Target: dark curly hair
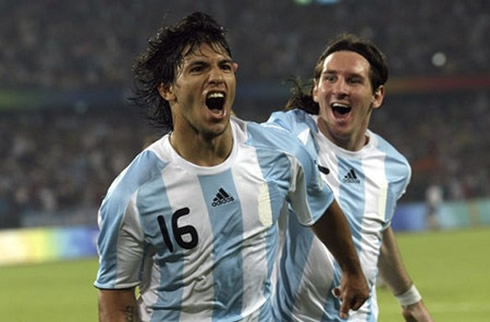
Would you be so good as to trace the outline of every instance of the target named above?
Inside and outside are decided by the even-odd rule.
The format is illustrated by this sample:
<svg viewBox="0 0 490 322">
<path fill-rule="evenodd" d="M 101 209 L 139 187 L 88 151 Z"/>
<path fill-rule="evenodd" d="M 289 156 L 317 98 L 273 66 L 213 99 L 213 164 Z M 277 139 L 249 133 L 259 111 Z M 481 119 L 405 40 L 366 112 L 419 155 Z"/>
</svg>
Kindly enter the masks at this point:
<svg viewBox="0 0 490 322">
<path fill-rule="evenodd" d="M 338 51 L 350 51 L 355 52 L 364 57 L 370 63 L 370 70 L 369 75 L 372 88 L 374 93 L 380 86 L 385 84 L 388 79 L 388 69 L 386 57 L 372 42 L 361 38 L 353 34 L 345 33 L 339 35 L 334 39 L 328 43 L 326 47 L 318 59 L 314 69 L 314 79 L 304 86 L 299 79 L 290 80 L 293 84 L 291 91 L 291 95 L 286 104 L 285 109 L 289 109 L 300 108 L 311 114 L 319 114 L 319 107 L 317 103 L 313 101 L 312 93 L 313 87 L 313 80 L 318 81 L 321 75 L 325 59 L 331 54 Z"/>
<path fill-rule="evenodd" d="M 154 36 L 149 39 L 147 48 L 137 57 L 133 67 L 134 77 L 134 83 L 133 96 L 128 99 L 145 111 L 147 117 L 152 125 L 167 132 L 173 129 L 173 122 L 169 103 L 160 96 L 158 89 L 161 84 L 170 85 L 174 83 L 178 71 L 182 64 L 185 57 L 203 44 L 207 44 L 217 51 L 225 51 L 231 58 L 231 52 L 226 37 L 226 30 L 221 26 L 210 16 L 201 12 L 193 12 L 185 17 L 173 26 L 162 26 Z"/>
</svg>

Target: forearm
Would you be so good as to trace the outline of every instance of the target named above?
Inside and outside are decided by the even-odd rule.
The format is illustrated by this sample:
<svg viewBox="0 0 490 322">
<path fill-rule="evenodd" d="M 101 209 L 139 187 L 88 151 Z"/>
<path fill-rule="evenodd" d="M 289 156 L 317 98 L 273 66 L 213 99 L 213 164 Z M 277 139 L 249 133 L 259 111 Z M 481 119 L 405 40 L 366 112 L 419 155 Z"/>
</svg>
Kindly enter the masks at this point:
<svg viewBox="0 0 490 322">
<path fill-rule="evenodd" d="M 420 294 L 412 282 L 404 265 L 396 241 L 392 228 L 388 228 L 383 234 L 383 242 L 378 264 L 380 275 L 393 293 L 402 307 L 402 313 L 406 321 L 431 322 L 432 319 L 422 299 Z"/>
<path fill-rule="evenodd" d="M 404 265 L 396 241 L 394 234 L 391 228 L 389 228 L 383 232 L 383 239 L 381 251 L 378 264 L 380 275 L 395 296 L 402 294 L 408 290 L 411 286 L 412 282 Z"/>
<path fill-rule="evenodd" d="M 99 302 L 99 322 L 140 322 L 134 288 L 130 289 L 118 290 L 100 290 L 98 304 Z"/>
<path fill-rule="evenodd" d="M 359 259 L 353 243 L 351 232 L 347 221 L 342 211 L 336 202 L 334 201 L 320 219 L 314 224 L 313 229 L 315 233 L 333 255 L 341 267 L 342 271 L 341 285 L 338 285 L 333 289 L 335 296 L 338 296 L 341 302 L 340 313 L 341 318 L 346 319 L 350 309 L 355 310 L 359 309 L 369 296 L 369 289 L 365 277 L 361 268 Z"/>
<path fill-rule="evenodd" d="M 322 241 L 338 262 L 343 272 L 356 274 L 360 273 L 360 263 L 353 242 L 350 228 L 344 214 L 335 200 L 330 206 L 322 217 L 313 225 L 313 229 L 318 238 Z"/>
</svg>

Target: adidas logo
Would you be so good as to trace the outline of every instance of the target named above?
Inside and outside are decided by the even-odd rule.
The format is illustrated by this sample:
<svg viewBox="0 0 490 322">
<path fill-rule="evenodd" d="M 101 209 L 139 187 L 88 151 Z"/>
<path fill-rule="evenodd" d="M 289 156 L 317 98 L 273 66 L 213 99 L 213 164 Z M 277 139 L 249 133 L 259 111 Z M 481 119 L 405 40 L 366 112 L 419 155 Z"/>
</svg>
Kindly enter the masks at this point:
<svg viewBox="0 0 490 322">
<path fill-rule="evenodd" d="M 344 177 L 342 181 L 342 182 L 347 183 L 360 183 L 360 181 L 357 177 L 356 173 L 355 173 L 354 169 L 351 169 Z"/>
<path fill-rule="evenodd" d="M 216 207 L 233 201 L 235 200 L 232 195 L 231 197 L 223 188 L 220 188 L 217 193 L 215 197 L 213 198 L 212 207 Z"/>
</svg>

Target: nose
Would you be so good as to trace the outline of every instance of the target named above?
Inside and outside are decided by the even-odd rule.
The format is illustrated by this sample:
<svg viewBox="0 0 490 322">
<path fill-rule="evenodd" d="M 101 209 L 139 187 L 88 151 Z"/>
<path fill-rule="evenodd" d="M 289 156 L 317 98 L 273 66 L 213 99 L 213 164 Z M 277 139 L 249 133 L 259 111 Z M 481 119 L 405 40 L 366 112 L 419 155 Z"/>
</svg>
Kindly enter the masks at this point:
<svg viewBox="0 0 490 322">
<path fill-rule="evenodd" d="M 224 83 L 224 77 L 223 72 L 219 66 L 213 66 L 215 67 L 211 68 L 209 76 L 209 83 L 216 85 L 223 83 Z"/>
<path fill-rule="evenodd" d="M 349 87 L 344 78 L 340 78 L 333 84 L 332 89 L 332 90 L 335 95 L 342 96 L 348 95 L 349 91 Z"/>
</svg>

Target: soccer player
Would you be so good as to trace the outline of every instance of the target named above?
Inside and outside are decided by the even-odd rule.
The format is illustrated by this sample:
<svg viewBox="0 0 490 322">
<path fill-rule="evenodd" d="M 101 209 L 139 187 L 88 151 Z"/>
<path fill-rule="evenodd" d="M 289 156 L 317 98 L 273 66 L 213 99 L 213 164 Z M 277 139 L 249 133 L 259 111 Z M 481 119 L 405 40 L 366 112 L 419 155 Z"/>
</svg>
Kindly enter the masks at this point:
<svg viewBox="0 0 490 322">
<path fill-rule="evenodd" d="M 397 201 L 405 191 L 411 175 L 411 169 L 406 158 L 384 139 L 368 129 L 372 112 L 381 107 L 385 94 L 385 83 L 388 77 L 388 70 L 384 55 L 375 45 L 352 34 L 342 34 L 330 42 L 317 61 L 314 71 L 313 84 L 309 91 L 297 81 L 285 111 L 272 113 L 269 121 L 288 130 L 297 136 L 317 159 L 322 178 L 332 189 L 349 222 L 357 252 L 370 288 L 370 299 L 357 311 L 350 314 L 349 321 L 376 321 L 378 316 L 375 285 L 378 272 L 401 304 L 403 316 L 409 321 L 432 321 L 420 295 L 403 265 L 390 223 L 394 213 Z M 341 271 L 331 254 L 310 231 L 302 227 L 294 216 L 289 216 L 289 228 L 282 260 L 278 288 L 276 320 L 287 321 L 340 321 L 338 313 L 342 302 L 336 297 L 336 288 L 341 278 Z"/>
<path fill-rule="evenodd" d="M 99 321 L 271 321 L 274 270 L 278 252 L 277 246 L 281 231 L 279 225 L 281 210 L 287 201 L 296 212 L 298 222 L 312 228 L 335 255 L 344 272 L 341 290 L 344 304 L 341 314 L 360 307 L 370 294 L 353 244 L 348 225 L 330 190 L 321 179 L 314 160 L 301 143 L 282 129 L 246 122 L 230 116 L 235 95 L 237 65 L 232 59 L 223 28 L 205 13 L 193 13 L 174 25 L 162 27 L 149 42 L 146 51 L 138 57 L 134 68 L 136 83 L 134 101 L 148 110 L 149 118 L 170 132 L 143 150 L 111 185 L 99 211 L 100 235 L 98 241 L 100 263 L 95 285 L 99 290 Z"/>
</svg>

